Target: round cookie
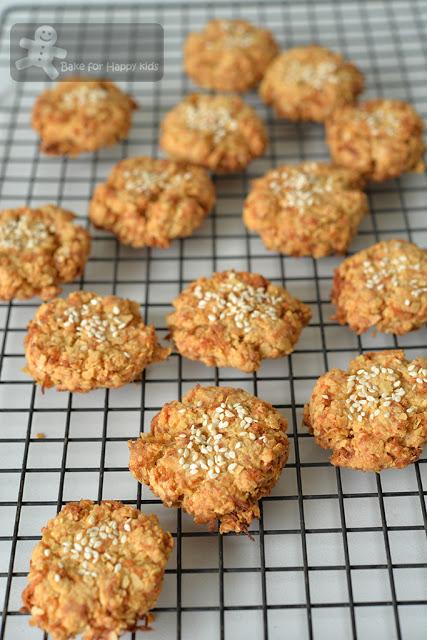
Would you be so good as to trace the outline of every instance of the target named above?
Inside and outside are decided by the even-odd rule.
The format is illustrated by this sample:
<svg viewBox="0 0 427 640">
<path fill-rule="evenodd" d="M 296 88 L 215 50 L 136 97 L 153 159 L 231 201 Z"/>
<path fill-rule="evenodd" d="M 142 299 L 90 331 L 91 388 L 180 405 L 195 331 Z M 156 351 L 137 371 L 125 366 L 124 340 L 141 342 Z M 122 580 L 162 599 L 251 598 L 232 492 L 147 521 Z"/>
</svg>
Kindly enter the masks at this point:
<svg viewBox="0 0 427 640">
<path fill-rule="evenodd" d="M 258 500 L 269 494 L 279 477 L 288 455 L 288 439 L 285 433 L 287 426 L 286 420 L 269 404 L 249 394 L 244 390 L 225 387 L 204 387 L 198 386 L 188 392 L 181 402 L 174 401 L 165 405 L 152 421 L 151 433 L 141 435 L 138 440 L 130 441 L 130 470 L 137 480 L 147 485 L 168 507 L 180 507 L 193 516 L 196 523 L 214 526 L 216 519 L 220 521 L 220 532 L 245 532 L 253 519 L 259 517 Z"/>
<path fill-rule="evenodd" d="M 332 301 L 336 306 L 336 314 L 334 318 L 341 324 L 348 324 L 352 330 L 360 334 L 373 327 L 383 332 L 401 335 L 427 324 L 427 251 L 409 242 L 401 240 L 390 240 L 378 243 L 344 260 L 335 271 L 331 296 Z"/>
<path fill-rule="evenodd" d="M 159 160 L 147 157 L 138 157 L 123 160 L 117 164 L 106 182 L 97 186 L 90 204 L 89 216 L 95 226 L 112 231 L 122 243 L 137 247 L 149 246 L 167 248 L 173 239 L 189 236 L 203 221 L 215 203 L 215 190 L 207 172 L 202 168 L 166 160 Z"/>
<path fill-rule="evenodd" d="M 268 68 L 261 83 L 259 93 L 264 102 L 272 106 L 278 116 L 294 121 L 309 121 L 322 122 L 337 108 L 353 104 L 363 89 L 364 83 L 363 75 L 355 66 L 340 55 L 323 47 L 313 45 L 304 47 L 293 48 L 284 52 L 275 59 Z"/>
<path fill-rule="evenodd" d="M 246 372 L 257 371 L 263 358 L 278 358 L 292 352 L 302 330 L 310 322 L 311 314 L 309 307 L 292 296 L 287 290 L 270 282 L 260 275 L 246 272 L 236 272 L 232 270 L 213 274 L 210 278 L 203 277 L 190 284 L 172 303 L 176 310 L 167 317 L 170 334 L 179 352 L 187 358 L 200 361 L 208 366 L 234 367 Z"/>
<path fill-rule="evenodd" d="M 208 22 L 202 31 L 198 33 L 191 33 L 186 40 L 184 50 L 184 62 L 185 70 L 193 81 L 200 86 L 218 91 L 244 92 L 256 86 L 261 80 L 270 62 L 278 53 L 278 47 L 270 30 L 259 28 L 245 20 L 214 19 Z"/>
<path fill-rule="evenodd" d="M 362 190 L 364 182 L 356 172 L 324 163 L 306 162 L 295 165 L 284 165 L 271 170 L 262 177 L 254 181 L 244 205 L 243 220 L 248 229 L 259 234 L 268 249 L 292 256 L 312 256 L 317 258 L 335 253 L 345 253 L 362 219 L 368 210 L 368 200 Z"/>
<path fill-rule="evenodd" d="M 39 307 L 33 320 L 29 323 L 27 335 L 25 339 L 26 371 L 43 388 L 55 387 L 59 390 L 86 392 L 96 388 L 115 388 L 136 380 L 148 365 L 166 359 L 171 350 L 161 347 L 157 340 L 154 327 L 145 325 L 140 314 L 139 304 L 114 296 L 102 297 L 93 292 L 75 291 L 65 299 L 57 298 Z"/>
<path fill-rule="evenodd" d="M 101 638 L 117 639 L 123 632 L 146 627 L 153 616 L 148 612 L 155 604 L 160 592 L 165 568 L 173 545 L 172 537 L 160 528 L 157 517 L 153 515 L 147 516 L 136 509 L 116 501 L 106 501 L 96 504 L 88 499 L 66 505 L 57 516 L 49 521 L 42 531 L 42 537 L 32 553 L 28 584 L 22 595 L 25 610 L 31 614 L 30 625 L 38 627 L 49 633 L 54 640 L 64 640 L 82 634 L 85 640 L 93 640 Z M 140 618 L 145 618 L 145 625 L 137 624 Z"/>
<path fill-rule="evenodd" d="M 122 91 L 112 82 L 105 80 L 92 80 L 79 77 L 72 77 L 60 82 L 52 89 L 46 90 L 37 98 L 32 115 L 32 126 L 40 134 L 42 151 L 51 155 L 60 155 L 75 156 L 81 153 L 94 151 L 110 146 L 127 137 L 131 124 L 132 111 L 137 108 L 136 102 Z"/>
<path fill-rule="evenodd" d="M 161 147 L 173 158 L 200 165 L 218 173 L 230 173 L 242 170 L 255 158 L 263 154 L 267 144 L 267 135 L 264 125 L 254 110 L 237 96 L 190 94 L 167 114 L 162 123 Z"/>
<path fill-rule="evenodd" d="M 356 107 L 347 106 L 336 110 L 327 121 L 326 126 L 327 140 L 332 158 L 338 164 L 359 172 L 369 180 L 379 182 L 398 177 L 403 173 L 412 171 L 422 173 L 424 169 L 423 155 L 425 148 L 422 137 L 423 133 L 423 121 L 411 105 L 403 101 L 378 99 L 362 103 Z"/>
<path fill-rule="evenodd" d="M 340 369 L 333 369 L 318 379 L 310 400 L 304 410 L 304 421 L 320 447 L 333 450 L 330 461 L 333 465 L 366 471 L 378 472 L 388 468 L 402 468 L 417 460 L 427 439 L 427 359 L 419 358 L 409 361 L 405 359 L 403 351 L 392 350 L 363 354 L 351 361 L 347 372 Z"/>
<path fill-rule="evenodd" d="M 57 295 L 61 290 L 60 284 L 70 282 L 82 273 L 90 251 L 90 236 L 86 230 L 74 224 L 74 214 L 54 205 L 45 205 L 35 209 L 24 207 L 0 211 L 0 299 L 6 300 L 17 299 L 22 300 L 37 296 L 45 300 Z"/>
</svg>

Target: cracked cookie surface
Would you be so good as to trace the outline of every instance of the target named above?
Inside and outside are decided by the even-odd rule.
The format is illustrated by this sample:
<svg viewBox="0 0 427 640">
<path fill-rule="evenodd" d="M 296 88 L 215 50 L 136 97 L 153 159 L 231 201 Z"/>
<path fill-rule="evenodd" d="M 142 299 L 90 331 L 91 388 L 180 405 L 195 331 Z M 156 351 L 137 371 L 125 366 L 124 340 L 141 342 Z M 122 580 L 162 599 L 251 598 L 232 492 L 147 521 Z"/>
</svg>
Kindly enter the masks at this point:
<svg viewBox="0 0 427 640">
<path fill-rule="evenodd" d="M 218 173 L 229 173 L 243 170 L 252 160 L 264 153 L 267 143 L 266 129 L 255 111 L 238 96 L 191 94 L 167 113 L 162 123 L 161 147 L 173 158 L 199 165 Z"/>
<path fill-rule="evenodd" d="M 269 494 L 279 477 L 288 455 L 287 421 L 272 406 L 241 389 L 197 386 L 186 394 L 182 402 L 174 401 L 165 405 L 153 420 L 150 434 L 142 434 L 138 440 L 130 441 L 130 470 L 137 480 L 147 485 L 168 507 L 181 507 L 194 517 L 196 523 L 214 526 L 216 519 L 220 520 L 220 532 L 245 532 L 253 519 L 259 517 L 258 500 Z"/>
<path fill-rule="evenodd" d="M 364 182 L 357 173 L 344 168 L 324 163 L 305 162 L 295 165 L 284 165 L 271 170 L 262 177 L 253 181 L 251 189 L 244 205 L 243 218 L 245 224 L 250 230 L 259 234 L 268 249 L 292 256 L 312 256 L 317 258 L 335 253 L 345 253 L 361 221 L 368 210 L 367 196 L 362 191 Z"/>
<path fill-rule="evenodd" d="M 25 207 L 3 210 L 0 214 L 0 298 L 5 300 L 18 299 L 23 300 L 36 296 L 45 300 L 53 297 L 61 291 L 60 284 L 73 281 L 82 272 L 90 251 L 90 237 L 87 231 L 74 223 L 74 214 L 54 205 L 45 205 L 38 208 Z"/>
<path fill-rule="evenodd" d="M 29 323 L 27 335 L 25 339 L 26 371 L 43 388 L 55 387 L 59 390 L 86 392 L 96 388 L 115 388 L 138 379 L 145 368 L 151 364 L 166 359 L 171 349 L 161 347 L 157 340 L 154 327 L 144 325 L 137 302 L 113 296 L 102 297 L 93 292 L 77 291 L 72 293 L 65 299 L 57 298 L 39 307 L 33 320 Z"/>
<path fill-rule="evenodd" d="M 218 91 L 232 91 L 240 93 L 249 90 L 260 82 L 270 62 L 278 54 L 278 47 L 271 32 L 266 29 L 259 28 L 247 21 L 241 20 L 214 19 L 208 22 L 202 31 L 197 33 L 191 33 L 186 40 L 184 50 L 184 62 L 185 70 L 194 82 L 200 86 Z"/>
<path fill-rule="evenodd" d="M 165 568 L 173 546 L 172 537 L 160 528 L 157 517 L 153 515 L 147 516 L 136 509 L 116 501 L 106 501 L 96 504 L 88 500 L 66 504 L 57 516 L 49 521 L 42 531 L 42 537 L 32 553 L 28 584 L 23 593 L 24 608 L 31 614 L 30 625 L 38 627 L 49 633 L 54 640 L 66 640 L 78 636 L 86 640 L 117 639 L 124 631 L 133 631 L 144 626 L 139 621 L 142 617 L 148 622 L 151 616 L 149 611 L 155 604 L 160 592 Z"/>
<path fill-rule="evenodd" d="M 40 135 L 42 151 L 50 155 L 74 156 L 86 152 L 92 152 L 104 147 L 108 147 L 127 137 L 131 124 L 132 111 L 137 108 L 136 102 L 129 96 L 124 93 L 112 82 L 105 80 L 84 80 L 76 76 L 60 82 L 52 89 L 44 91 L 37 99 L 32 112 L 32 126 Z"/>
<path fill-rule="evenodd" d="M 199 227 L 215 203 L 215 190 L 207 172 L 203 168 L 185 163 L 179 163 L 168 160 L 159 160 L 148 157 L 138 157 L 123 160 L 116 165 L 106 182 L 97 186 L 90 204 L 89 216 L 95 226 L 112 231 L 122 243 L 137 247 L 147 246 L 167 248 L 173 239 L 190 236 L 195 229 Z"/>
<path fill-rule="evenodd" d="M 294 121 L 309 121 L 322 122 L 337 108 L 345 105 L 354 103 L 358 95 L 363 89 L 364 82 L 362 73 L 352 64 L 337 53 L 316 45 L 302 47 L 297 47 L 284 52 L 275 58 L 267 70 L 260 86 L 260 95 L 264 102 L 272 106 L 278 116 Z"/>
<path fill-rule="evenodd" d="M 374 327 L 383 332 L 401 335 L 421 327 L 427 324 L 427 251 L 410 242 L 396 239 L 378 243 L 344 260 L 335 271 L 331 298 L 336 307 L 335 319 L 341 324 L 348 324 L 352 330 L 362 333 Z"/>
<path fill-rule="evenodd" d="M 427 358 L 417 358 L 411 361 L 406 360 L 403 351 L 391 350 L 380 352 L 366 353 L 351 361 L 347 372 L 340 369 L 333 369 L 318 379 L 309 402 L 304 408 L 304 421 L 318 444 L 323 448 L 332 450 L 331 463 L 337 466 L 376 472 L 389 468 L 402 468 L 417 460 L 427 439 Z"/>
<path fill-rule="evenodd" d="M 292 296 L 287 290 L 270 282 L 259 274 L 231 271 L 214 273 L 210 278 L 203 277 L 190 284 L 172 303 L 176 310 L 167 319 L 170 334 L 179 352 L 187 358 L 200 361 L 208 366 L 233 367 L 249 372 L 257 370 L 264 358 L 278 358 L 292 352 L 301 332 L 312 316 L 309 307 Z"/>
<path fill-rule="evenodd" d="M 425 146 L 423 140 L 423 123 L 421 118 L 411 105 L 403 101 L 379 99 L 365 102 L 353 107 L 349 106 L 337 109 L 326 122 L 326 134 L 331 156 L 336 163 L 359 172 L 368 180 L 379 182 L 395 178 L 406 172 L 423 172 L 425 168 L 423 157 Z"/>
</svg>

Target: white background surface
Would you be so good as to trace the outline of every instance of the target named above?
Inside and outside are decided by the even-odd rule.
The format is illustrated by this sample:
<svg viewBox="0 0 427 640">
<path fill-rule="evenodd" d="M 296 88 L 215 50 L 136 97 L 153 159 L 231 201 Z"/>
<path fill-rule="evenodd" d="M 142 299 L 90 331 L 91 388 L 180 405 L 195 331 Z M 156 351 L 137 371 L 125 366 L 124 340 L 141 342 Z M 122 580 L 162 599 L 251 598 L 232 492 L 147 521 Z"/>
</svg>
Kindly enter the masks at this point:
<svg viewBox="0 0 427 640">
<path fill-rule="evenodd" d="M 355 337 L 346 327 L 337 327 L 330 319 L 333 310 L 329 302 L 331 275 L 340 258 L 318 260 L 285 258 L 267 252 L 257 237 L 248 237 L 239 216 L 250 179 L 277 164 L 308 158 L 327 159 L 322 127 L 309 124 L 299 126 L 276 120 L 252 93 L 246 97 L 268 123 L 271 142 L 267 155 L 251 164 L 245 175 L 217 179 L 218 207 L 194 237 L 174 244 L 169 250 L 145 252 L 118 247 L 109 234 L 96 231 L 92 257 L 86 268 L 84 287 L 110 294 L 116 268 L 116 293 L 139 300 L 148 320 L 165 335 L 165 315 L 181 285 L 200 275 L 227 268 L 253 269 L 280 283 L 311 305 L 314 317 L 291 357 L 264 364 L 256 378 L 233 370 L 219 370 L 219 383 L 244 387 L 278 406 L 287 417 L 292 443 L 289 463 L 271 498 L 264 501 L 262 525 L 254 524 L 254 538 L 210 535 L 186 516 L 165 508 L 144 488 L 142 494 L 145 510 L 157 512 L 164 527 L 179 533 L 160 599 L 152 640 L 177 638 L 178 610 L 181 606 L 181 638 L 220 639 L 222 598 L 225 639 L 229 640 L 288 639 L 343 640 L 352 637 L 352 611 L 358 639 L 394 640 L 399 637 L 391 598 L 395 590 L 401 635 L 406 640 L 420 640 L 425 637 L 427 589 L 427 550 L 422 507 L 427 479 L 425 459 L 405 470 L 382 473 L 380 481 L 373 475 L 332 469 L 326 452 L 319 449 L 301 426 L 302 405 L 308 399 L 316 377 L 332 366 L 343 366 L 362 349 L 401 346 L 413 358 L 426 343 L 427 331 L 419 331 L 396 340 L 385 335 Z M 127 439 L 138 434 L 142 420 L 146 430 L 156 409 L 198 382 L 215 383 L 215 371 L 173 355 L 167 362 L 148 369 L 144 384 L 134 384 L 115 391 L 76 396 L 36 390 L 21 370 L 24 364 L 22 342 L 26 325 L 39 302 L 0 304 L 0 327 L 9 319 L 0 389 L 0 409 L 13 408 L 14 413 L 0 413 L 0 485 L 0 603 L 7 587 L 10 551 L 15 550 L 5 640 L 41 639 L 42 633 L 28 627 L 26 616 L 16 615 L 32 548 L 44 521 L 56 513 L 57 501 L 99 497 L 137 501 L 137 485 L 127 470 Z M 157 153 L 158 121 L 192 86 L 181 74 L 180 44 L 186 31 L 201 27 L 213 13 L 207 8 L 161 11 L 166 34 L 166 74 L 159 85 L 140 84 L 131 88 L 141 106 L 128 141 L 100 153 L 71 160 L 40 157 L 29 123 L 32 105 L 40 88 L 33 83 L 8 90 L 0 109 L 0 157 L 5 176 L 2 194 L 2 208 L 52 201 L 77 212 L 84 220 L 91 191 L 121 157 Z M 366 99 L 381 95 L 411 100 L 424 116 L 427 112 L 426 53 L 426 3 L 376 2 L 364 3 L 292 3 L 282 7 L 269 3 L 261 9 L 217 10 L 216 16 L 241 15 L 273 29 L 283 48 L 316 40 L 351 57 L 367 75 Z M 407 175 L 396 181 L 370 188 L 371 215 L 365 220 L 350 250 L 357 251 L 380 239 L 399 236 L 427 245 L 426 212 L 427 179 L 423 176 Z M 13 532 L 18 499 L 23 498 L 15 547 Z M 106 14 L 95 9 L 85 14 L 85 20 L 102 20 Z M 125 20 L 135 16 L 117 6 L 114 16 Z M 159 19 L 159 12 L 139 11 L 140 19 Z M 48 436 L 41 442 L 34 437 L 40 430 Z M 82 15 L 67 9 L 69 21 Z M 3 38 L 2 62 L 8 53 Z M 184 571 L 177 575 L 178 556 Z M 39 18 L 52 19 L 47 9 Z"/>
</svg>

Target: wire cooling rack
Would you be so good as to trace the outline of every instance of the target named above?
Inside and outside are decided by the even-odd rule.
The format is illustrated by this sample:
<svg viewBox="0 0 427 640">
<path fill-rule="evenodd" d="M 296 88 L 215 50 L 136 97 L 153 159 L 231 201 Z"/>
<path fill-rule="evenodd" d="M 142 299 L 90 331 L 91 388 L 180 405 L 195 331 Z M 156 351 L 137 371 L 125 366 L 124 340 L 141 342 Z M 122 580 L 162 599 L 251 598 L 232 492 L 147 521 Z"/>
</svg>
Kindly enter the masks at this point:
<svg viewBox="0 0 427 640">
<path fill-rule="evenodd" d="M 81 282 L 65 287 L 64 294 L 79 286 L 105 294 L 113 292 L 139 301 L 145 319 L 165 335 L 165 317 L 173 297 L 193 278 L 226 268 L 253 270 L 285 286 L 313 308 L 313 320 L 290 357 L 265 363 L 255 376 L 233 370 L 208 368 L 173 354 L 167 362 L 149 368 L 140 382 L 115 390 L 78 395 L 48 391 L 44 394 L 22 373 L 25 326 L 36 310 L 37 301 L 1 303 L 0 454 L 0 595 L 4 605 L 0 639 L 12 640 L 42 638 L 43 633 L 28 626 L 28 616 L 20 613 L 20 594 L 26 579 L 30 554 L 43 524 L 68 501 L 82 498 L 119 499 L 159 515 L 162 525 L 173 532 L 176 544 L 158 604 L 152 640 L 283 639 L 424 639 L 427 618 L 426 457 L 403 471 L 387 471 L 379 476 L 335 469 L 301 425 L 302 408 L 319 374 L 334 366 L 346 367 L 349 360 L 364 350 L 403 347 L 410 358 L 425 352 L 427 331 L 420 331 L 398 338 L 383 335 L 359 337 L 332 322 L 329 300 L 332 273 L 340 258 L 290 258 L 267 252 L 258 238 L 247 233 L 241 221 L 242 202 L 252 178 L 281 163 L 328 158 L 321 126 L 278 121 L 253 93 L 247 97 L 269 126 L 270 147 L 244 174 L 215 178 L 219 198 L 215 211 L 193 237 L 174 243 L 169 250 L 134 250 L 118 245 L 111 235 L 91 229 L 94 237 L 92 255 Z M 427 115 L 427 2 L 317 0 L 304 2 L 232 3 L 96 6 L 29 6 L 5 11 L 1 33 L 0 68 L 8 75 L 8 28 L 17 21 L 78 22 L 82 51 L 87 45 L 84 25 L 93 21 L 157 21 L 165 26 L 166 67 L 163 82 L 124 85 L 141 104 L 129 139 L 111 149 L 76 159 L 50 158 L 39 154 L 36 137 L 29 126 L 32 103 L 42 87 L 32 83 L 3 86 L 0 110 L 1 208 L 55 202 L 78 213 L 85 225 L 88 199 L 95 185 L 106 177 L 114 163 L 126 156 L 156 153 L 160 118 L 192 87 L 181 68 L 182 43 L 188 31 L 199 28 L 211 17 L 244 17 L 273 30 L 283 48 L 315 41 L 340 51 L 356 62 L 367 76 L 366 98 L 382 96 L 409 99 L 422 114 Z M 291 459 L 270 498 L 263 499 L 261 519 L 251 529 L 251 538 L 205 531 L 179 511 L 164 508 L 148 490 L 137 485 L 128 471 L 127 439 L 149 428 L 150 420 L 164 402 L 175 399 L 197 383 L 241 386 L 276 405 L 287 416 L 292 447 Z M 357 251 L 383 238 L 402 237 L 427 246 L 427 181 L 425 175 L 406 175 L 398 180 L 369 188 L 371 210 L 350 250 Z"/>
</svg>

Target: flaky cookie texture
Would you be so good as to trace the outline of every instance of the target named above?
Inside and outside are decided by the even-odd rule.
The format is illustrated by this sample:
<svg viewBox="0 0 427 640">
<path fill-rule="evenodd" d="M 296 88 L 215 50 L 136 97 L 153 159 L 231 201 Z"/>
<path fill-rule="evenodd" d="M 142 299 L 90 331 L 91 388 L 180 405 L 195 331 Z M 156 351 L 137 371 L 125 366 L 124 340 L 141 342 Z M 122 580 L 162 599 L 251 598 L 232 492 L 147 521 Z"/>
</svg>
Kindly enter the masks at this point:
<svg viewBox="0 0 427 640">
<path fill-rule="evenodd" d="M 215 526 L 216 519 L 220 520 L 220 532 L 245 532 L 253 519 L 259 517 L 258 499 L 269 494 L 279 476 L 288 456 L 288 440 L 285 433 L 287 426 L 286 420 L 269 404 L 240 389 L 225 387 L 205 387 L 197 386 L 186 394 L 181 403 L 177 401 L 166 404 L 153 420 L 150 434 L 142 434 L 138 440 L 130 441 L 130 470 L 139 481 L 147 485 L 168 507 L 181 507 L 194 517 L 195 523 Z"/>
<path fill-rule="evenodd" d="M 157 517 L 153 515 L 147 516 L 136 509 L 116 501 L 106 501 L 96 504 L 88 499 L 66 505 L 56 517 L 49 521 L 42 531 L 42 537 L 32 553 L 28 584 L 22 595 L 25 610 L 31 614 L 30 624 L 46 631 L 53 640 L 66 640 L 78 636 L 86 640 L 116 640 L 124 631 L 133 631 L 141 627 L 140 618 L 150 621 L 149 611 L 155 604 L 160 592 L 165 568 L 173 545 L 172 536 L 160 528 Z"/>
<path fill-rule="evenodd" d="M 5 300 L 18 299 L 22 300 L 37 296 L 45 300 L 57 295 L 61 290 L 60 284 L 71 281 L 82 273 L 90 251 L 90 237 L 87 231 L 74 223 L 74 214 L 54 205 L 46 205 L 34 209 L 23 207 L 0 211 L 0 298 Z"/>
<path fill-rule="evenodd" d="M 59 390 L 86 392 L 96 388 L 115 388 L 138 379 L 146 366 L 164 360 L 170 354 L 170 349 L 161 347 L 157 340 L 154 327 L 145 325 L 141 316 L 139 306 L 136 302 L 113 296 L 100 296 L 93 292 L 75 291 L 65 299 L 57 298 L 39 307 L 34 318 L 29 324 L 25 340 L 26 372 L 45 389 L 54 386 Z"/>
<path fill-rule="evenodd" d="M 337 108 L 354 103 L 358 95 L 363 90 L 364 82 L 363 76 L 356 66 L 346 60 L 339 54 L 317 45 L 289 49 L 275 58 L 267 70 L 260 86 L 260 95 L 264 102 L 272 106 L 278 116 L 294 121 L 309 121 L 322 122 Z"/>
<path fill-rule="evenodd" d="M 309 307 L 294 297 L 285 289 L 272 283 L 259 274 L 231 271 L 214 273 L 210 278 L 202 277 L 189 285 L 172 303 L 176 310 L 167 319 L 170 334 L 179 352 L 187 358 L 200 361 L 208 366 L 235 367 L 246 372 L 256 371 L 264 358 L 278 358 L 292 352 L 301 332 L 311 319 L 311 311 Z"/>
<path fill-rule="evenodd" d="M 112 82 L 105 80 L 91 80 L 75 76 L 62 80 L 52 89 L 46 90 L 37 98 L 32 115 L 32 126 L 39 133 L 41 140 L 41 150 L 48 154 L 72 156 L 110 146 L 127 137 L 131 124 L 132 111 L 137 108 L 136 102 L 129 96 L 124 93 Z"/>
<path fill-rule="evenodd" d="M 243 220 L 248 229 L 259 234 L 268 249 L 292 256 L 312 256 L 317 258 L 335 253 L 343 253 L 347 250 L 360 223 L 368 210 L 367 196 L 362 190 L 365 182 L 356 172 L 325 163 L 306 162 L 295 165 L 284 165 L 269 171 L 262 177 L 253 181 L 251 189 L 244 205 Z"/>
<path fill-rule="evenodd" d="M 347 372 L 340 369 L 333 369 L 318 379 L 309 403 L 305 406 L 304 421 L 320 446 L 332 450 L 331 463 L 337 466 L 376 472 L 389 468 L 402 468 L 417 460 L 427 439 L 427 358 L 417 358 L 411 361 L 406 360 L 403 351 L 391 350 L 364 354 L 351 361 Z"/>
<path fill-rule="evenodd" d="M 326 122 L 327 140 L 333 160 L 338 164 L 360 172 L 366 179 L 379 182 L 398 177 L 403 173 L 412 171 L 422 173 L 425 168 L 423 157 L 425 146 L 423 139 L 423 123 L 421 118 L 411 105 L 403 101 L 379 99 L 365 102 L 353 107 L 349 106 L 337 109 Z"/>
<path fill-rule="evenodd" d="M 168 160 L 159 160 L 148 157 L 139 157 L 123 160 L 117 164 L 106 182 L 97 186 L 90 204 L 89 213 L 93 225 L 113 231 L 122 243 L 137 247 L 149 246 L 167 248 L 173 239 L 188 236 L 201 224 L 215 203 L 215 189 L 207 172 L 200 167 Z"/>
<path fill-rule="evenodd" d="M 263 154 L 267 144 L 267 135 L 264 125 L 254 110 L 238 96 L 190 94 L 167 114 L 162 123 L 161 146 L 173 158 L 203 166 L 218 173 L 227 173 L 241 171 L 255 158 Z"/>
<path fill-rule="evenodd" d="M 221 91 L 245 92 L 258 84 L 262 78 L 270 62 L 278 53 L 278 46 L 270 30 L 259 28 L 245 20 L 237 20 L 215 19 L 208 22 L 202 31 L 197 33 L 190 33 L 185 43 L 184 54 L 184 64 L 186 72 L 196 84 L 206 88 Z"/>
<path fill-rule="evenodd" d="M 427 251 L 408 241 L 394 239 L 378 243 L 344 260 L 335 271 L 331 298 L 336 307 L 335 319 L 341 324 L 347 324 L 358 333 L 362 333 L 375 326 L 379 331 L 401 335 L 421 327 L 427 324 Z"/>
</svg>

